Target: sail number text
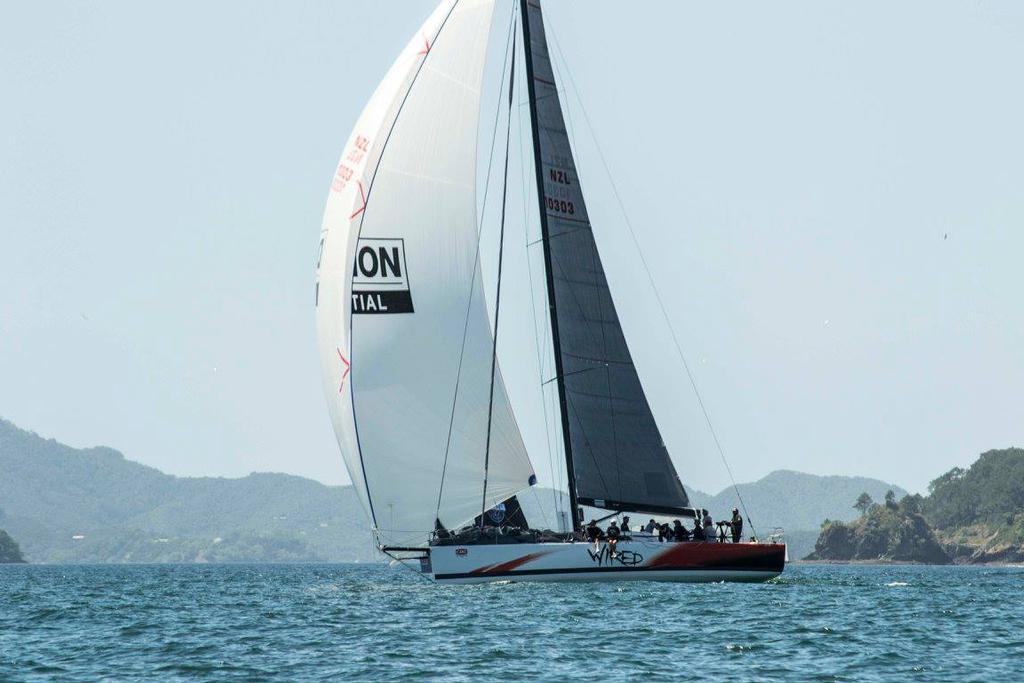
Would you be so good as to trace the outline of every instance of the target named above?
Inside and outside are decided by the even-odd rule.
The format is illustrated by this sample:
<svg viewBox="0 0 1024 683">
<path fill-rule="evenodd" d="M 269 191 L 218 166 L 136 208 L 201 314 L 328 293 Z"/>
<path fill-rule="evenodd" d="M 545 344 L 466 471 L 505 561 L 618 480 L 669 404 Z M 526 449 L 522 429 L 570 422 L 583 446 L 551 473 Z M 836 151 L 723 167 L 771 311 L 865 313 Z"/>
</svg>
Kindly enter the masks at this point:
<svg viewBox="0 0 1024 683">
<path fill-rule="evenodd" d="M 546 202 L 547 210 L 550 211 L 571 215 L 575 215 L 575 207 L 572 201 L 558 199 L 551 197 L 546 197 Z"/>
</svg>

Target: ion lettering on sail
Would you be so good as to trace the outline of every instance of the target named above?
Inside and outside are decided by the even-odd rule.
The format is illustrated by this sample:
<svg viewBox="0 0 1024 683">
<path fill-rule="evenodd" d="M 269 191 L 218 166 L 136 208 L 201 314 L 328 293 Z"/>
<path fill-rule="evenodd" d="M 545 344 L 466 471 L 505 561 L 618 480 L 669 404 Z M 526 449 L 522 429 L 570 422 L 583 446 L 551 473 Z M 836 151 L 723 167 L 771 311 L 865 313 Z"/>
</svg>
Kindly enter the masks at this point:
<svg viewBox="0 0 1024 683">
<path fill-rule="evenodd" d="M 354 262 L 351 300 L 352 314 L 393 314 L 414 312 L 403 239 L 359 239 Z"/>
</svg>

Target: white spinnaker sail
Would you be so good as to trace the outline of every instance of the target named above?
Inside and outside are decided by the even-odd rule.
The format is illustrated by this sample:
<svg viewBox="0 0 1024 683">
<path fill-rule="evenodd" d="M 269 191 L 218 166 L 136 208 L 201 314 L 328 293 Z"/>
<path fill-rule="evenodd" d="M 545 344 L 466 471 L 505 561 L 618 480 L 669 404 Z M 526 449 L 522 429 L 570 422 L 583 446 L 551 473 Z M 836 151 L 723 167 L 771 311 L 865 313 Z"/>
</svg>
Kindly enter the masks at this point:
<svg viewBox="0 0 1024 683">
<path fill-rule="evenodd" d="M 457 526 L 530 484 L 533 472 L 499 373 L 495 386 L 486 503 L 483 498 L 484 459 L 490 384 L 491 335 L 477 256 L 476 177 L 480 88 L 494 0 L 448 0 L 442 3 L 401 55 L 363 112 L 343 155 L 325 213 L 318 285 L 318 339 L 332 421 L 351 477 L 384 543 L 396 545 L 423 544 L 438 518 L 447 526 Z"/>
</svg>

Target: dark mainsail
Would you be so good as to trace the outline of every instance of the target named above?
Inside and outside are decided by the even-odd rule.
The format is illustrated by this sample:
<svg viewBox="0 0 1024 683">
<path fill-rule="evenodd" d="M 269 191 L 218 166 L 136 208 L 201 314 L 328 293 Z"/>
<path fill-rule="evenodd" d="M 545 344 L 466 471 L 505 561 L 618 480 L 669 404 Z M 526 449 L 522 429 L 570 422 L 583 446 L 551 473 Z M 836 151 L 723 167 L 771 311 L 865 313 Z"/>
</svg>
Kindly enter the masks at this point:
<svg viewBox="0 0 1024 683">
<path fill-rule="evenodd" d="M 555 357 L 568 469 L 571 502 L 614 510 L 679 513 L 690 504 L 653 417 L 624 336 L 593 235 L 566 128 L 549 55 L 539 0 L 521 0 L 527 73 L 542 231 Z"/>
</svg>

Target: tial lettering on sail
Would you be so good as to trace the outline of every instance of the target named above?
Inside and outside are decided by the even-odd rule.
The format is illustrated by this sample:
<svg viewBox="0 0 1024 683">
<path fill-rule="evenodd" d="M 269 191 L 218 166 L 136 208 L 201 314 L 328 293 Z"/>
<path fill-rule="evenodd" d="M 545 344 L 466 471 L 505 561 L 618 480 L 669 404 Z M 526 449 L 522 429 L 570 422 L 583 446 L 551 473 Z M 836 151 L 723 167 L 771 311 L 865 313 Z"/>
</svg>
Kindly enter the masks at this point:
<svg viewBox="0 0 1024 683">
<path fill-rule="evenodd" d="M 365 238 L 358 241 L 353 271 L 352 292 L 352 314 L 393 314 L 414 312 L 411 294 L 403 239 Z"/>
</svg>

